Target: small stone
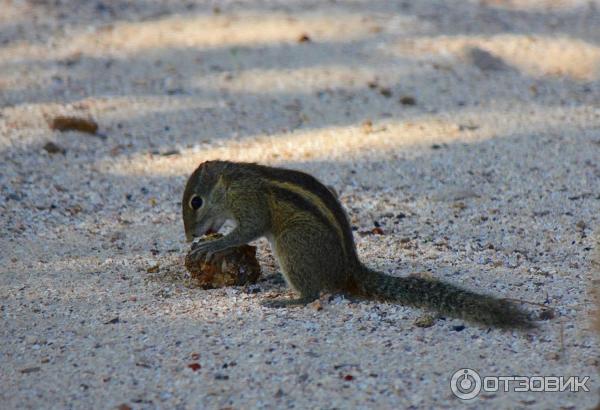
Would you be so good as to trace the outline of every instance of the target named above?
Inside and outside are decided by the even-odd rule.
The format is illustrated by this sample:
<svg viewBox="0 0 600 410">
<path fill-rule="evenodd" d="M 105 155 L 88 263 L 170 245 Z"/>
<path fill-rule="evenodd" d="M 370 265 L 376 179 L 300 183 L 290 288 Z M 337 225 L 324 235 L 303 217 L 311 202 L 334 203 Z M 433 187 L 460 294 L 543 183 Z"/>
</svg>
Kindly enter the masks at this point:
<svg viewBox="0 0 600 410">
<path fill-rule="evenodd" d="M 387 98 L 390 98 L 392 95 L 392 91 L 388 88 L 380 88 L 379 91 L 381 95 Z"/>
<path fill-rule="evenodd" d="M 415 326 L 422 328 L 428 328 L 433 326 L 435 322 L 435 318 L 431 315 L 427 314 L 419 317 L 414 321 Z"/>
<path fill-rule="evenodd" d="M 51 129 L 56 130 L 63 132 L 70 131 L 77 131 L 86 133 L 91 134 L 96 134 L 98 130 L 98 125 L 93 119 L 71 116 L 58 116 L 53 118 L 50 125 Z"/>
<path fill-rule="evenodd" d="M 456 202 L 454 202 L 451 207 L 457 210 L 461 211 L 467 208 L 466 204 L 464 202 L 460 201 Z"/>
<path fill-rule="evenodd" d="M 550 320 L 554 318 L 555 317 L 555 313 L 554 309 L 546 309 L 541 312 L 540 311 L 539 318 L 541 320 Z"/>
<path fill-rule="evenodd" d="M 323 304 L 320 299 L 318 299 L 308 304 L 310 305 L 308 306 L 317 311 L 319 311 L 323 310 Z"/>
<path fill-rule="evenodd" d="M 44 150 L 50 154 L 65 154 L 66 150 L 62 147 L 51 141 L 46 143 L 43 147 Z"/>
<path fill-rule="evenodd" d="M 28 374 L 40 371 L 42 369 L 39 367 L 31 367 L 27 368 L 21 369 L 21 373 L 24 374 Z"/>
<path fill-rule="evenodd" d="M 110 240 L 113 243 L 117 241 L 121 241 L 125 240 L 126 236 L 126 234 L 125 233 L 121 231 L 116 231 L 118 232 L 115 232 L 111 235 Z"/>
<path fill-rule="evenodd" d="M 199 363 L 195 362 L 187 365 L 187 367 L 191 369 L 191 370 L 195 372 L 200 369 L 201 369 L 201 365 Z"/>
<path fill-rule="evenodd" d="M 399 100 L 399 102 L 403 105 L 412 106 L 416 105 L 416 100 L 414 97 L 410 96 L 402 96 Z"/>
<path fill-rule="evenodd" d="M 384 233 L 383 229 L 379 227 L 376 227 L 371 230 L 371 232 L 372 234 L 377 235 L 384 235 Z"/>
<path fill-rule="evenodd" d="M 599 364 L 600 366 L 600 359 L 596 357 L 590 357 L 584 361 L 584 364 L 588 366 L 598 367 Z"/>
<path fill-rule="evenodd" d="M 69 213 L 71 216 L 76 215 L 80 213 L 83 209 L 79 204 L 75 204 L 75 205 L 65 208 L 65 211 Z"/>
<path fill-rule="evenodd" d="M 152 266 L 146 269 L 147 273 L 158 273 L 160 269 L 160 266 L 157 264 Z"/>
</svg>

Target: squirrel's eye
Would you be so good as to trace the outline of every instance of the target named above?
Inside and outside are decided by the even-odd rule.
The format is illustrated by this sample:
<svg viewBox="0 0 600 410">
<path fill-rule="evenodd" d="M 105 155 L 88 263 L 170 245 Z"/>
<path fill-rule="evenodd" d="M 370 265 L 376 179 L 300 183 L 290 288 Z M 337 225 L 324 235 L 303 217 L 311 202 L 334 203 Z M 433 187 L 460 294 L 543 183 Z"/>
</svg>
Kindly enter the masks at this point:
<svg viewBox="0 0 600 410">
<path fill-rule="evenodd" d="M 199 209 L 202 205 L 203 203 L 202 199 L 198 196 L 195 196 L 191 198 L 190 203 L 190 207 L 195 210 Z"/>
</svg>

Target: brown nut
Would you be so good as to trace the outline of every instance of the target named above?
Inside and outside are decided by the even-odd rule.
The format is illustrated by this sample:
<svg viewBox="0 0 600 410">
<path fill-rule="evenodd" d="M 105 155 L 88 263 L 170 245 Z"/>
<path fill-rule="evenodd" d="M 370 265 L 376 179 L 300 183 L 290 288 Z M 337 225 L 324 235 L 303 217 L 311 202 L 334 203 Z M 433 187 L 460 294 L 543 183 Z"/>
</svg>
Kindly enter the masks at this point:
<svg viewBox="0 0 600 410">
<path fill-rule="evenodd" d="M 223 287 L 228 286 L 238 286 L 250 283 L 256 283 L 261 273 L 259 264 L 256 258 L 256 247 L 248 245 L 244 245 L 232 248 L 213 254 L 209 261 L 206 260 L 206 254 L 191 254 L 197 244 L 193 244 L 185 259 L 185 266 L 192 278 L 196 280 L 200 286 L 206 289 Z M 212 234 L 207 236 L 205 240 L 213 240 L 223 236 L 219 234 Z"/>
</svg>

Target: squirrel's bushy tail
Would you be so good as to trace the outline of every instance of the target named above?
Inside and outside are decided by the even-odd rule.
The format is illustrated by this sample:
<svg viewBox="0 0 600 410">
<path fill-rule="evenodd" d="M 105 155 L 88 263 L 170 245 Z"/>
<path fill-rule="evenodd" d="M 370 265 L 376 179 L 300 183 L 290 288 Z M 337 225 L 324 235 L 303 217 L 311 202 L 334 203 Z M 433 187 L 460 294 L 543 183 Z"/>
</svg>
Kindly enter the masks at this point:
<svg viewBox="0 0 600 410">
<path fill-rule="evenodd" d="M 482 294 L 479 294 L 439 280 L 411 275 L 407 277 L 394 277 L 362 266 L 355 275 L 358 289 L 362 295 L 371 298 L 387 300 L 413 306 L 431 308 L 444 315 L 480 323 L 485 325 L 506 328 L 531 328 L 535 327 L 526 311 L 509 301 Z"/>
</svg>

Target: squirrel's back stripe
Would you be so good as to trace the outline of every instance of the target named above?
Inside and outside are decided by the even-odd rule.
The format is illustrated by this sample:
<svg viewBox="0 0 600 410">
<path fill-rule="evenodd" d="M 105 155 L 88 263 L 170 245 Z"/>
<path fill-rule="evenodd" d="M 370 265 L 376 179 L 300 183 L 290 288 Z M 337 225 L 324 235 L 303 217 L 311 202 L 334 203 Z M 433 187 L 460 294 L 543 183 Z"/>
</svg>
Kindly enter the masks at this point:
<svg viewBox="0 0 600 410">
<path fill-rule="evenodd" d="M 312 198 L 318 198 L 320 203 L 324 205 L 327 210 L 334 218 L 336 222 L 335 226 L 341 230 L 342 243 L 347 254 L 350 257 L 356 254 L 352 231 L 346 215 L 338 200 L 330 190 L 313 176 L 299 171 L 279 168 L 275 168 L 254 164 L 246 164 L 248 168 L 254 171 L 267 181 L 271 180 L 283 183 L 291 183 L 310 193 Z"/>
<path fill-rule="evenodd" d="M 334 214 L 325 204 L 323 200 L 312 192 L 305 189 L 300 185 L 288 182 L 280 182 L 272 179 L 268 181 L 269 188 L 276 192 L 279 197 L 291 203 L 298 208 L 305 210 L 312 214 L 316 215 L 324 224 L 333 228 L 339 238 L 341 244 L 344 242 L 344 233 L 343 229 L 339 224 Z M 348 253 L 344 247 L 344 253 Z"/>
</svg>

